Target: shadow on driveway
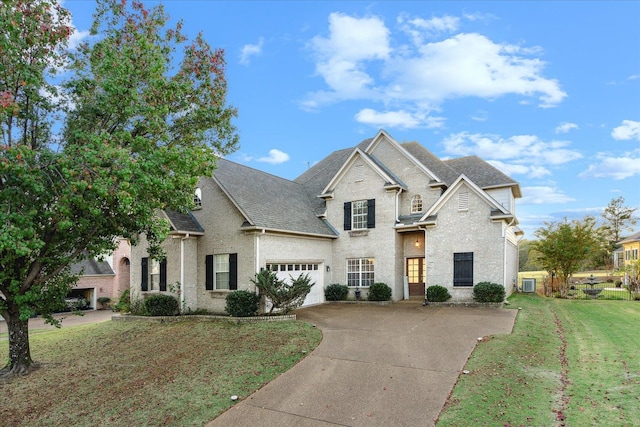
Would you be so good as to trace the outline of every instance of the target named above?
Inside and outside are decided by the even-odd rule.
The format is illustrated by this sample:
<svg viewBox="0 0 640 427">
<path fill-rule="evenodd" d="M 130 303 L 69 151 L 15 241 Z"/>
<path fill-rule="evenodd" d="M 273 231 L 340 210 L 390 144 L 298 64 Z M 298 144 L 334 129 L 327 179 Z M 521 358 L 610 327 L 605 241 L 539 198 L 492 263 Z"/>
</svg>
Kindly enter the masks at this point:
<svg viewBox="0 0 640 427">
<path fill-rule="evenodd" d="M 323 331 L 323 340 L 313 352 L 291 369 L 250 396 L 240 396 L 243 400 L 210 423 L 207 427 L 228 426 L 330 426 L 433 426 L 479 337 L 512 332 L 517 310 L 510 309 L 459 307 L 423 307 L 419 301 L 405 301 L 388 305 L 352 304 L 328 304 L 296 310 L 298 320 L 314 324 Z"/>
</svg>

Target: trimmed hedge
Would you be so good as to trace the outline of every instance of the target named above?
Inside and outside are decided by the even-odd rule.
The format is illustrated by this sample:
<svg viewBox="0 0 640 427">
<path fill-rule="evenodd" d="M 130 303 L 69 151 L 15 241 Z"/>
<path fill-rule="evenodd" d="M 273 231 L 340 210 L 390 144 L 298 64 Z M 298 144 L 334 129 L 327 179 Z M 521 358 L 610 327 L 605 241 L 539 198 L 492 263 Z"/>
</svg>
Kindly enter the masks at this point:
<svg viewBox="0 0 640 427">
<path fill-rule="evenodd" d="M 256 316 L 259 308 L 260 297 L 255 293 L 243 290 L 239 290 L 228 294 L 226 297 L 226 305 L 225 310 L 230 316 L 237 317 L 247 317 Z"/>
<path fill-rule="evenodd" d="M 150 296 L 144 300 L 144 305 L 146 312 L 149 316 L 174 316 L 179 310 L 179 303 L 177 299 L 172 296 L 164 294 L 157 294 Z"/>
<path fill-rule="evenodd" d="M 344 300 L 347 298 L 349 291 L 348 286 L 339 284 L 331 284 L 325 288 L 325 299 L 328 301 L 337 301 Z"/>
<path fill-rule="evenodd" d="M 386 301 L 390 300 L 392 294 L 392 290 L 387 284 L 379 282 L 374 284 L 370 286 L 368 296 L 368 301 Z"/>
<path fill-rule="evenodd" d="M 473 287 L 474 300 L 481 302 L 493 302 L 500 303 L 504 301 L 506 294 L 504 286 L 495 283 L 489 282 L 481 282 L 477 284 Z"/>
<path fill-rule="evenodd" d="M 427 301 L 432 302 L 444 302 L 450 299 L 451 296 L 447 288 L 439 285 L 434 285 L 429 287 L 428 286 L 426 293 L 426 297 Z"/>
</svg>

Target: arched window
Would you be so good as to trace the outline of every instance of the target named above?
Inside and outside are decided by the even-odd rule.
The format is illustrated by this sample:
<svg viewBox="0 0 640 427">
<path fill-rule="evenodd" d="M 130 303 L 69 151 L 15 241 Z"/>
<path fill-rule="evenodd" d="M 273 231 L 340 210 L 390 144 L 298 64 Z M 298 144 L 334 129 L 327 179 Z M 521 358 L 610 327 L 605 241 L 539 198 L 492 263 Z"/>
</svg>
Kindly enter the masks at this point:
<svg viewBox="0 0 640 427">
<path fill-rule="evenodd" d="M 200 187 L 195 189 L 194 200 L 195 209 L 200 209 L 202 206 L 202 196 Z"/>
<path fill-rule="evenodd" d="M 411 213 L 418 213 L 422 212 L 423 208 L 423 206 L 422 199 L 420 195 L 414 195 L 411 200 Z"/>
</svg>

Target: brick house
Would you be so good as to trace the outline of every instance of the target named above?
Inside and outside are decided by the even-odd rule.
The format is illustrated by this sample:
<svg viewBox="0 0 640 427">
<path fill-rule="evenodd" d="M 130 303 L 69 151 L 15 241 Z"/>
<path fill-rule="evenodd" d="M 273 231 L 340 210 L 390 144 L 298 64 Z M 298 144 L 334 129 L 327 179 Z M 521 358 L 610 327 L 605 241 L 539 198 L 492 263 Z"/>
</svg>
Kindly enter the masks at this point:
<svg viewBox="0 0 640 427">
<path fill-rule="evenodd" d="M 316 283 L 304 305 L 324 303 L 324 288 L 331 283 L 348 284 L 352 294 L 359 288 L 364 298 L 371 283 L 383 282 L 391 287 L 393 301 L 411 297 L 424 298 L 426 287 L 436 284 L 447 287 L 455 301 L 472 300 L 472 285 L 484 281 L 502 284 L 508 295 L 513 291 L 518 272 L 518 239 L 521 234 L 515 214 L 515 200 L 521 196 L 519 184 L 476 156 L 441 161 L 417 142 L 399 143 L 382 129 L 377 135 L 351 148 L 335 151 L 294 180 L 286 180 L 221 158 L 212 177 L 201 177 L 196 192 L 199 207 L 186 214 L 163 212 L 171 227 L 170 237 L 163 244 L 167 258 L 160 263 L 148 257 L 144 240 L 132 249 L 131 278 L 132 297 L 137 298 L 156 292 L 177 292 L 184 307 L 223 312 L 227 293 L 236 289 L 255 290 L 250 280 L 263 268 L 275 271 L 283 278 L 308 273 Z"/>
</svg>

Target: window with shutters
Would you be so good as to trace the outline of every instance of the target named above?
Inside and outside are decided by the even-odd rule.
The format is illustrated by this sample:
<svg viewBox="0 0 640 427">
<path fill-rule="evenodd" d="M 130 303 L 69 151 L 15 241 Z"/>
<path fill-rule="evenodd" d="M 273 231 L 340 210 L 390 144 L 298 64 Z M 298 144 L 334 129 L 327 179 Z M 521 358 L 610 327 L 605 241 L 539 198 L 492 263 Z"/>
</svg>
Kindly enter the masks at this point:
<svg viewBox="0 0 640 427">
<path fill-rule="evenodd" d="M 142 258 L 141 269 L 141 291 L 167 291 L 167 266 L 166 259 L 160 261 L 146 257 Z"/>
<path fill-rule="evenodd" d="M 351 287 L 368 287 L 374 283 L 375 271 L 374 265 L 375 263 L 373 258 L 360 258 L 356 259 L 347 259 L 347 285 Z"/>
<path fill-rule="evenodd" d="M 237 254 L 233 253 L 231 254 L 225 254 L 207 255 L 205 258 L 206 269 L 205 280 L 205 286 L 206 290 L 237 290 Z"/>
<path fill-rule="evenodd" d="M 453 285 L 460 287 L 473 287 L 473 252 L 464 252 L 462 253 L 454 253 L 453 256 L 454 270 Z"/>
<path fill-rule="evenodd" d="M 344 203 L 344 230 L 363 230 L 375 228 L 375 199 L 370 199 L 366 200 L 361 200 Z"/>
</svg>

